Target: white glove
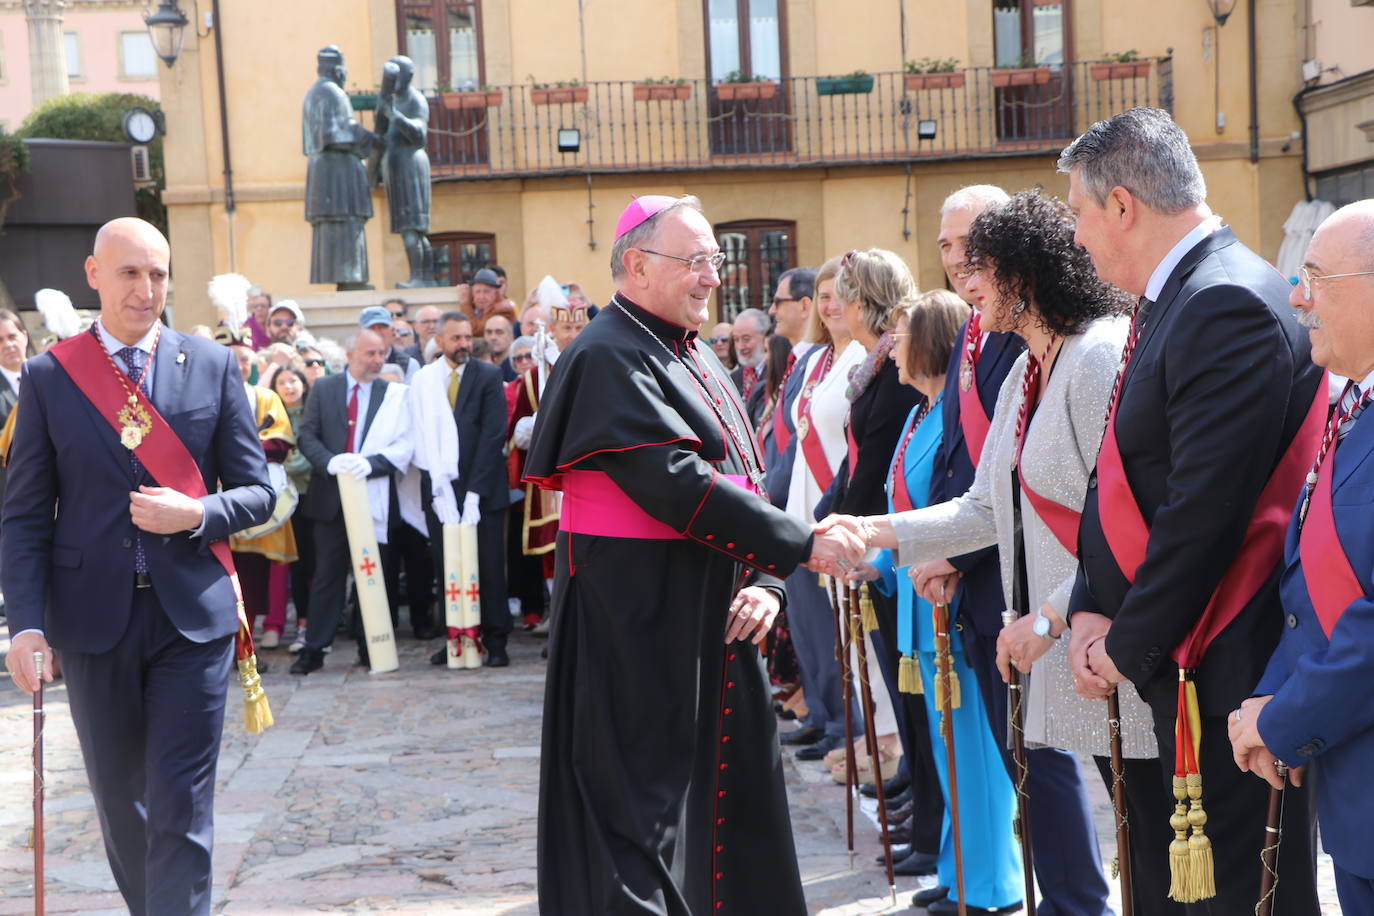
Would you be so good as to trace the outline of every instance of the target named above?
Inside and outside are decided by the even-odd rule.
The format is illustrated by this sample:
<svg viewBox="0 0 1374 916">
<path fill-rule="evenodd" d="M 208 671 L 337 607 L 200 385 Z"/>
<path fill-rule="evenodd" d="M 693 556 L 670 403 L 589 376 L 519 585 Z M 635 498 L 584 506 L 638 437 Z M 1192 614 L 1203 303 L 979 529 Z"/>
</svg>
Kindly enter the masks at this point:
<svg viewBox="0 0 1374 916">
<path fill-rule="evenodd" d="M 516 448 L 523 449 L 528 449 L 530 445 L 536 416 L 532 415 L 520 419 L 516 423 L 513 432 L 513 442 Z"/>
<path fill-rule="evenodd" d="M 326 470 L 331 475 L 337 476 L 342 473 L 349 473 L 348 469 L 351 465 L 350 459 L 354 456 L 350 453 L 341 453 L 334 456 L 329 460 Z"/>
<path fill-rule="evenodd" d="M 479 497 L 477 493 L 469 492 L 465 496 L 464 505 L 461 520 L 461 524 L 467 526 L 475 526 L 480 522 L 481 516 L 479 508 Z"/>
<path fill-rule="evenodd" d="M 371 466 L 367 459 L 355 453 L 341 453 L 331 458 L 327 465 L 327 472 L 333 475 L 347 474 L 359 480 L 366 479 L 371 470 Z"/>
<path fill-rule="evenodd" d="M 436 515 L 441 525 L 459 524 L 460 517 L 451 485 L 448 481 L 443 481 L 435 490 L 432 503 Z"/>
</svg>

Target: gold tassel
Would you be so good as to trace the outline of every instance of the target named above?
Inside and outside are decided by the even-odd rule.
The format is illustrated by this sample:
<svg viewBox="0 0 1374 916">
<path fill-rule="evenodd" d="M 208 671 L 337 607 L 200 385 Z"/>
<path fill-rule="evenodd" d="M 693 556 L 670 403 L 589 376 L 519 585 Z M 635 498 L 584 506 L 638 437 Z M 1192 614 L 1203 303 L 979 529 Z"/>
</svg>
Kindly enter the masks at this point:
<svg viewBox="0 0 1374 916">
<path fill-rule="evenodd" d="M 1194 901 L 1211 898 L 1216 895 L 1212 844 L 1204 829 L 1208 818 L 1201 801 L 1202 787 L 1200 774 L 1191 774 L 1186 777 L 1187 790 L 1190 800 L 1190 808 L 1187 817 L 1192 833 L 1189 839 L 1189 868 L 1193 891 L 1196 895 Z"/>
<path fill-rule="evenodd" d="M 923 693 L 920 670 L 917 660 L 913 656 L 903 654 L 899 660 L 898 683 L 899 692 L 914 695 Z"/>
<path fill-rule="evenodd" d="M 869 589 L 865 587 L 860 594 L 860 608 L 863 628 L 865 633 L 876 631 L 879 627 Z"/>
<path fill-rule="evenodd" d="M 1170 824 L 1175 833 L 1175 839 L 1170 843 L 1169 854 L 1170 875 L 1171 881 L 1168 896 L 1178 902 L 1195 902 L 1197 898 L 1193 895 L 1189 861 L 1190 844 L 1187 835 L 1189 827 L 1187 807 L 1185 803 L 1188 793 L 1185 779 L 1175 775 L 1173 779 L 1173 792 L 1176 799 L 1175 811 L 1170 820 Z"/>
<path fill-rule="evenodd" d="M 255 653 L 237 661 L 240 681 L 244 694 L 245 728 L 251 734 L 259 734 L 275 723 L 256 665 Z"/>
<path fill-rule="evenodd" d="M 949 674 L 949 681 L 951 698 L 950 705 L 950 709 L 958 709 L 961 705 L 961 689 L 959 679 L 957 673 L 951 667 Z"/>
</svg>

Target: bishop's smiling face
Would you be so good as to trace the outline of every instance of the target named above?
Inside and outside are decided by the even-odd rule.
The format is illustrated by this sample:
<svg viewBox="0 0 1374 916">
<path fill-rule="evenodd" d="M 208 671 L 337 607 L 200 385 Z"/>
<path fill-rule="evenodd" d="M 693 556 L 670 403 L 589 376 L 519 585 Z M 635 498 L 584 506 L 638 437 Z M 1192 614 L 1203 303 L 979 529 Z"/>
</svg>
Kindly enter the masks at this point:
<svg viewBox="0 0 1374 916">
<path fill-rule="evenodd" d="M 677 326 L 695 330 L 708 320 L 710 299 L 713 292 L 721 283 L 717 268 L 704 261 L 701 270 L 694 270 L 688 263 L 668 257 L 648 256 L 645 268 L 648 288 L 641 305 L 653 314 Z M 647 247 L 662 253 L 686 259 L 714 254 L 719 251 L 711 226 L 702 213 L 689 207 L 677 207 L 661 216 L 652 241 Z"/>
</svg>

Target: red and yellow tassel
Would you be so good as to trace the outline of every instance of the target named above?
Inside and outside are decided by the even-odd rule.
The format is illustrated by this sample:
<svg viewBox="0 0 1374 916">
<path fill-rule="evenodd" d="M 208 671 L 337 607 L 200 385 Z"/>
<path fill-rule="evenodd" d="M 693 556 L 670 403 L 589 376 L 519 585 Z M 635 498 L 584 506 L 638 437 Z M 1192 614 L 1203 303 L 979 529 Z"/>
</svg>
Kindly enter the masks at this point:
<svg viewBox="0 0 1374 916">
<path fill-rule="evenodd" d="M 1169 896 L 1179 902 L 1190 903 L 1214 897 L 1216 893 L 1214 859 L 1211 841 L 1205 832 L 1207 816 L 1202 804 L 1202 781 L 1199 764 L 1200 754 L 1201 722 L 1195 685 L 1188 669 L 1180 669 L 1178 701 L 1175 734 L 1175 772 L 1172 785 L 1177 806 L 1169 821 L 1176 835 L 1170 846 L 1170 862 L 1171 882 Z"/>
<path fill-rule="evenodd" d="M 235 641 L 235 656 L 240 683 L 244 693 L 245 728 L 251 734 L 259 734 L 275 723 L 257 668 L 254 646 L 242 602 L 238 606 L 239 626 Z"/>
</svg>

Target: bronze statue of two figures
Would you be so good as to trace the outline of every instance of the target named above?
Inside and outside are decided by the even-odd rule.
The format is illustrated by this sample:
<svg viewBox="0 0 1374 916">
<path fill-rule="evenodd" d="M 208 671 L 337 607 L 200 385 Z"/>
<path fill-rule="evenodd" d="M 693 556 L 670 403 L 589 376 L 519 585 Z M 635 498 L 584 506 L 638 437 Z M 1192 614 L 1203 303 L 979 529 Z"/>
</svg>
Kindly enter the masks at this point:
<svg viewBox="0 0 1374 916">
<path fill-rule="evenodd" d="M 303 112 L 303 152 L 308 158 L 305 216 L 312 226 L 311 283 L 333 283 L 340 289 L 367 289 L 369 273 L 364 223 L 373 215 L 370 189 L 379 179 L 385 187 L 392 231 L 403 236 L 411 277 L 397 286 L 407 288 L 435 286 L 434 256 L 428 240 L 431 193 L 427 149 L 428 101 L 413 85 L 414 63 L 406 56 L 393 57 L 384 65 L 373 132 L 355 120 L 351 103 L 344 89 L 347 72 L 340 49 L 327 45 L 317 56 L 317 80 L 305 97 Z"/>
</svg>

